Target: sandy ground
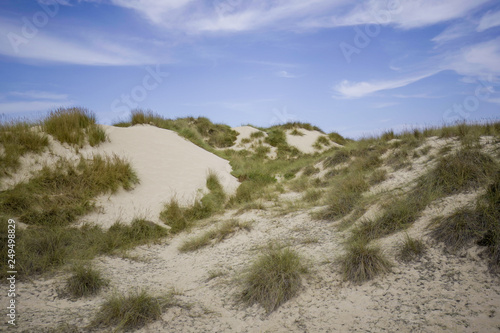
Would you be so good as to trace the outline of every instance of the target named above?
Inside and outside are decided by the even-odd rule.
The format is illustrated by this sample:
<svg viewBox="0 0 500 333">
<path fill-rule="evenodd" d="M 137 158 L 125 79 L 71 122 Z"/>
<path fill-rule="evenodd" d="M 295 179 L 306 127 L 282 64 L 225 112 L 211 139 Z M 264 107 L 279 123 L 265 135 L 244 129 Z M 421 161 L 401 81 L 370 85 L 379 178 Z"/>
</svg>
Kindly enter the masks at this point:
<svg viewBox="0 0 500 333">
<path fill-rule="evenodd" d="M 395 241 L 386 246 L 386 252 L 395 264 L 393 272 L 361 285 L 352 285 L 342 281 L 337 259 L 343 252 L 342 242 L 347 234 L 337 231 L 335 224 L 312 220 L 307 211 L 279 217 L 269 211 L 250 211 L 237 218 L 242 221 L 254 221 L 252 231 L 241 231 L 223 242 L 191 253 L 178 253 L 178 246 L 191 235 L 180 235 L 161 245 L 143 246 L 129 253 L 134 259 L 115 257 L 102 257 L 95 260 L 96 264 L 112 282 L 110 288 L 99 296 L 78 300 L 66 300 L 60 290 L 64 283 L 65 274 L 25 283 L 19 283 L 20 323 L 28 332 L 35 332 L 43 327 L 55 327 L 63 323 L 83 327 L 88 324 L 105 297 L 114 291 L 125 293 L 133 289 L 144 288 L 153 293 L 163 293 L 173 288 L 182 294 L 177 298 L 185 305 L 167 309 L 161 319 L 143 328 L 137 332 L 400 332 L 494 332 L 500 328 L 500 280 L 488 273 L 486 263 L 473 252 L 458 256 L 444 253 L 440 246 L 431 246 L 426 255 L 417 262 L 408 264 L 399 263 L 394 258 Z M 236 301 L 239 290 L 238 278 L 241 273 L 258 254 L 258 249 L 270 241 L 284 241 L 300 253 L 310 266 L 310 272 L 304 279 L 301 293 L 268 316 L 259 305 L 248 307 Z M 219 217 L 215 221 L 232 218 L 233 211 Z M 213 279 L 208 277 L 216 272 L 221 275 Z M 425 223 L 426 216 L 420 222 Z"/>
</svg>

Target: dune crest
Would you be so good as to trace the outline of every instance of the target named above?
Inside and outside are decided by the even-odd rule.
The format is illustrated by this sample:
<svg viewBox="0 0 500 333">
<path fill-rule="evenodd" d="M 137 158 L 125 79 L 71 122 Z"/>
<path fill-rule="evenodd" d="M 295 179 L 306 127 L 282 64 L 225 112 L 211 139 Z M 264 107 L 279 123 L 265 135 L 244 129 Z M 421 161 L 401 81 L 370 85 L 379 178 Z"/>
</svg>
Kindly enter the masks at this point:
<svg viewBox="0 0 500 333">
<path fill-rule="evenodd" d="M 87 148 L 81 152 L 88 156 L 96 153 L 110 155 L 115 154 L 128 160 L 138 175 L 140 182 L 132 191 L 121 190 L 116 194 L 111 196 L 107 195 L 97 199 L 97 204 L 101 209 L 82 218 L 86 222 L 94 222 L 107 228 L 118 219 L 124 222 L 130 221 L 135 217 L 143 217 L 151 221 L 159 223 L 159 215 L 165 203 L 174 197 L 182 204 L 189 204 L 206 188 L 205 183 L 209 171 L 215 171 L 227 193 L 234 193 L 239 183 L 231 174 L 231 167 L 227 161 L 195 145 L 172 131 L 148 125 L 137 125 L 132 127 L 124 128 L 104 126 L 110 141 L 103 144 L 96 148 Z"/>
</svg>

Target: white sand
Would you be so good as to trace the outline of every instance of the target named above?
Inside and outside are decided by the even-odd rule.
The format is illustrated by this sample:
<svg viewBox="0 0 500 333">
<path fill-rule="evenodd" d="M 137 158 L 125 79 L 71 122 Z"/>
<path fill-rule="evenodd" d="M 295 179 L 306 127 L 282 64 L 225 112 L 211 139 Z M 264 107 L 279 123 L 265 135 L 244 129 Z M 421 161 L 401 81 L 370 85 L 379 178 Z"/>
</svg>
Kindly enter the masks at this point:
<svg viewBox="0 0 500 333">
<path fill-rule="evenodd" d="M 104 226 L 109 226 L 119 219 L 126 223 L 137 217 L 143 217 L 154 222 L 159 222 L 159 214 L 163 208 L 164 204 L 175 198 L 182 204 L 190 204 L 206 187 L 206 179 L 209 171 L 214 171 L 218 176 L 227 193 L 233 194 L 239 183 L 230 173 L 231 169 L 229 162 L 195 145 L 172 131 L 145 125 L 125 128 L 106 126 L 106 132 L 111 141 L 103 144 L 94 149 L 88 148 L 81 152 L 88 155 L 95 153 L 111 155 L 115 154 L 128 160 L 139 177 L 140 183 L 131 191 L 120 190 L 117 194 L 111 196 L 107 195 L 100 197 L 97 202 L 103 209 L 84 217 L 83 221 L 94 222 Z"/>
</svg>

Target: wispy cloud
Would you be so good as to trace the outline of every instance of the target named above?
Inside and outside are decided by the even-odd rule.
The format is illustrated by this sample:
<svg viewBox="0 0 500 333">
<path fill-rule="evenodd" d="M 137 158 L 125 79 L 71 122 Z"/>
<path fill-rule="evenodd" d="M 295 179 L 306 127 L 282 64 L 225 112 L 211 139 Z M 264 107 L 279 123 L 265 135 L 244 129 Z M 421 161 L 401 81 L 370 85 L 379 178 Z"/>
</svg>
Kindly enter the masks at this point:
<svg viewBox="0 0 500 333">
<path fill-rule="evenodd" d="M 47 31 L 43 31 L 39 30 L 37 34 L 31 38 L 25 38 L 21 32 L 21 26 L 0 18 L 0 34 L 7 37 L 5 43 L 0 43 L 0 55 L 24 59 L 28 61 L 36 61 L 86 65 L 109 65 L 113 66 L 126 65 L 137 65 L 157 63 L 158 61 L 147 55 L 141 53 L 108 40 L 104 41 L 101 36 L 88 36 L 77 41 L 78 36 L 71 40 L 66 39 L 55 35 Z"/>
<path fill-rule="evenodd" d="M 283 78 L 297 78 L 301 76 L 299 76 L 286 71 L 280 71 L 276 73 L 277 76 Z"/>
<path fill-rule="evenodd" d="M 448 55 L 444 59 L 441 66 L 443 70 L 449 69 L 454 71 L 461 75 L 472 77 L 483 77 L 491 75 L 496 77 L 500 77 L 500 37 L 484 42 L 475 44 L 464 48 Z"/>
<path fill-rule="evenodd" d="M 32 99 L 38 99 L 59 100 L 65 100 L 69 97 L 68 96 L 67 94 L 60 94 L 48 92 L 40 91 L 35 91 L 31 90 L 33 91 L 18 92 L 20 91 L 8 92 L 7 95 L 12 96 L 19 98 Z"/>
<path fill-rule="evenodd" d="M 334 96 L 332 97 L 349 99 L 354 98 L 361 98 L 379 91 L 395 89 L 398 88 L 403 87 L 438 73 L 435 71 L 421 75 L 408 77 L 400 79 L 368 82 L 351 82 L 345 79 L 334 87 Z"/>
<path fill-rule="evenodd" d="M 29 90 L 31 91 L 11 91 L 0 96 L 2 101 L 0 104 L 0 113 L 10 114 L 34 112 L 45 112 L 60 107 L 67 107 L 73 105 L 74 101 L 70 100 L 69 96 L 65 94 L 42 91 Z"/>
<path fill-rule="evenodd" d="M 0 113 L 10 114 L 17 113 L 40 112 L 48 111 L 60 107 L 65 107 L 70 106 L 74 103 L 70 101 L 18 101 L 16 102 L 8 102 L 0 103 Z"/>
<path fill-rule="evenodd" d="M 239 32 L 256 30 L 262 28 L 274 28 L 280 30 L 292 30 L 325 27 L 348 26 L 364 24 L 389 24 L 402 29 L 409 29 L 422 27 L 440 23 L 461 17 L 490 0 L 446 0 L 442 1 L 426 0 L 408 0 L 390 1 L 368 0 L 360 2 L 349 2 L 345 0 L 287 0 L 270 1 L 262 0 L 236 1 L 228 0 L 216 1 L 208 3 L 200 0 L 111 0 L 112 4 L 137 11 L 153 24 L 191 33 L 214 32 Z"/>
<path fill-rule="evenodd" d="M 443 44 L 450 41 L 458 39 L 473 33 L 475 29 L 475 25 L 470 22 L 460 22 L 460 23 L 452 25 L 448 27 L 442 32 L 438 35 L 433 38 L 432 37 L 432 41 L 438 44 Z"/>
<path fill-rule="evenodd" d="M 432 25 L 462 17 L 476 8 L 490 0 L 478 0 L 474 1 L 464 0 L 446 0 L 442 1 L 428 0 L 415 0 L 385 1 L 369 0 L 357 5 L 356 7 L 345 15 L 335 17 L 330 20 L 330 25 L 337 26 L 347 26 L 365 24 L 390 24 L 402 29 L 409 29 L 423 27 Z"/>
<path fill-rule="evenodd" d="M 476 30 L 479 32 L 486 30 L 493 27 L 500 26 L 500 11 L 495 12 L 489 11 L 482 17 Z"/>
</svg>

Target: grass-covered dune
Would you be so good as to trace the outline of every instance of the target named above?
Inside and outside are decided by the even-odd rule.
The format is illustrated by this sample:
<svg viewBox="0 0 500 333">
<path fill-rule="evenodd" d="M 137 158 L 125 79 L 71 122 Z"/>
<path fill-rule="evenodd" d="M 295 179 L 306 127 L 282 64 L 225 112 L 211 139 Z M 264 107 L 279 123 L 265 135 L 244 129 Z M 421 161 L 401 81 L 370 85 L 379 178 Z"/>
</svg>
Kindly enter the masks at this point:
<svg viewBox="0 0 500 333">
<path fill-rule="evenodd" d="M 326 133 L 312 124 L 292 123 L 265 128 L 252 128 L 247 137 L 226 125 L 212 123 L 207 117 L 170 119 L 142 110 L 133 111 L 129 120 L 115 125 L 114 129 L 126 131 L 129 127 L 178 133 L 184 144 L 197 146 L 231 166 L 231 175 L 239 185 L 233 192 L 227 191 L 221 174 L 212 170 L 203 174 L 203 183 L 189 202 L 174 197 L 161 201 L 161 209 L 152 221 L 140 216 L 127 216 L 106 226 L 83 222 L 89 214 L 105 214 L 106 202 L 125 194 L 134 197 L 148 182 L 135 160 L 104 153 L 113 142 L 112 127 L 99 126 L 93 113 L 83 108 L 57 109 L 38 122 L 16 121 L 0 124 L 0 259 L 0 276 L 5 283 L 8 255 L 7 220 L 16 219 L 16 265 L 24 309 L 23 329 L 52 332 L 121 331 L 233 331 L 241 327 L 273 331 L 284 325 L 292 331 L 337 329 L 406 331 L 409 321 L 415 331 L 490 331 L 497 328 L 500 316 L 495 309 L 500 299 L 500 122 L 473 124 L 465 123 L 400 132 L 387 131 L 378 136 L 353 140 L 336 133 Z M 314 131 L 319 138 L 308 154 L 290 145 L 290 135 L 296 140 Z M 68 310 L 61 314 L 64 324 L 54 320 L 48 307 L 41 308 L 39 299 L 55 308 Z M 170 152 L 155 152 L 161 159 Z M 170 173 L 159 173 L 157 177 L 172 177 Z"/>
</svg>

